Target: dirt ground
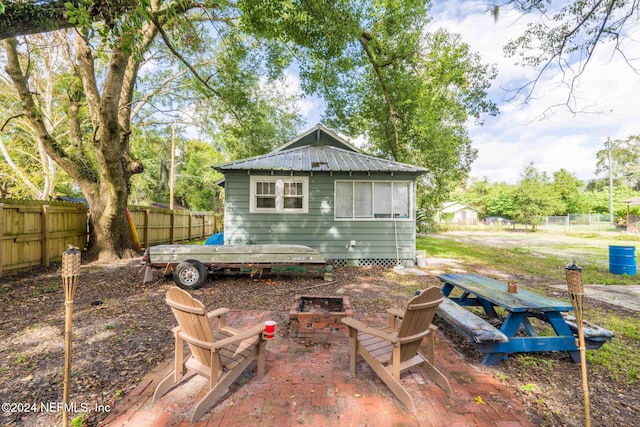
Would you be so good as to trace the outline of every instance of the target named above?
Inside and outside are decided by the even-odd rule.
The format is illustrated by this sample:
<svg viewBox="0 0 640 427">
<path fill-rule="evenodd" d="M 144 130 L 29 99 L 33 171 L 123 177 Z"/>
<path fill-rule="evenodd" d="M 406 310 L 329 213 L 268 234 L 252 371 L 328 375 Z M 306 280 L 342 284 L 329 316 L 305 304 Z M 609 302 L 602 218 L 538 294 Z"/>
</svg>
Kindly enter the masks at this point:
<svg viewBox="0 0 640 427">
<path fill-rule="evenodd" d="M 141 285 L 138 260 L 116 265 L 90 265 L 82 267 L 77 294 L 74 301 L 73 338 L 72 402 L 78 404 L 77 413 L 86 413 L 85 425 L 96 426 L 106 417 L 108 409 L 137 385 L 146 373 L 171 356 L 173 343 L 170 330 L 176 324 L 164 302 L 164 293 L 174 283 L 156 271 L 155 282 Z M 64 295 L 59 268 L 52 267 L 0 278 L 1 329 L 0 334 L 0 402 L 4 403 L 0 422 L 1 426 L 48 426 L 60 424 L 60 415 L 55 406 L 62 401 L 64 352 Z M 242 310 L 289 310 L 296 295 L 349 295 L 355 312 L 380 313 L 391 307 L 402 307 L 415 290 L 440 284 L 434 274 L 419 276 L 398 274 L 391 268 L 336 268 L 333 282 L 325 282 L 320 274 L 301 273 L 269 274 L 252 278 L 245 274 L 227 275 L 211 278 L 204 287 L 193 292 L 208 308 L 227 307 Z M 580 368 L 564 353 L 547 353 L 533 359 L 511 357 L 496 367 L 484 367 L 508 386 L 530 413 L 532 419 L 544 419 L 547 426 L 583 426 L 582 395 Z M 640 387 L 624 384 L 600 370 L 589 373 L 592 426 L 640 426 Z M 438 319 L 438 325 L 470 363 L 480 366 L 481 356 L 468 343 Z M 465 266 L 469 272 L 488 273 L 472 266 Z M 638 316 L 629 310 L 625 315 Z"/>
</svg>

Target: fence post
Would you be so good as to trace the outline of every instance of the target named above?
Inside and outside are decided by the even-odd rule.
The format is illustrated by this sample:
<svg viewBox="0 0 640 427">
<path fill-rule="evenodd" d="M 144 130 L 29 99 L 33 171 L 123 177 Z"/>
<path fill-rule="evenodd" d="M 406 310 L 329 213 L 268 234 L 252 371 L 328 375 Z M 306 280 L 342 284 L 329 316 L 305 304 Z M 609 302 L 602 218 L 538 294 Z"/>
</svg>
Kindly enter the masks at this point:
<svg viewBox="0 0 640 427">
<path fill-rule="evenodd" d="M 49 249 L 50 249 L 49 230 L 49 205 L 42 205 L 42 215 L 41 219 L 42 237 L 41 247 L 42 253 L 41 257 L 45 266 L 49 266 L 50 262 Z"/>
<path fill-rule="evenodd" d="M 191 241 L 192 239 L 192 219 L 193 215 L 190 211 L 189 213 L 188 230 L 188 240 Z"/>
<path fill-rule="evenodd" d="M 170 241 L 173 245 L 175 242 L 175 210 L 171 210 L 170 223 Z"/>
<path fill-rule="evenodd" d="M 149 248 L 149 241 L 150 221 L 150 211 L 149 209 L 145 209 L 144 222 L 144 226 L 145 236 L 144 240 L 145 244 L 145 248 Z"/>
</svg>

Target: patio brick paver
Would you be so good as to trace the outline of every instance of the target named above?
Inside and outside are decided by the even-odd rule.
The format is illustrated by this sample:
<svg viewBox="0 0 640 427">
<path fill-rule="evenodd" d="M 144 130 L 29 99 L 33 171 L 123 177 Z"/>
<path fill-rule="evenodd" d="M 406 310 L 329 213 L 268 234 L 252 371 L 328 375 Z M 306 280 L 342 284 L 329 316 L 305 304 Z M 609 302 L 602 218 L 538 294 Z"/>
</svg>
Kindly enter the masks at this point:
<svg viewBox="0 0 640 427">
<path fill-rule="evenodd" d="M 344 331 L 308 339 L 278 336 L 267 343 L 266 372 L 263 381 L 255 378 L 255 362 L 233 385 L 221 401 L 193 426 L 289 426 L 293 425 L 340 426 L 533 426 L 511 392 L 483 369 L 469 364 L 453 349 L 449 340 L 438 331 L 436 357 L 438 366 L 451 383 L 453 394 L 450 398 L 428 378 L 424 378 L 418 371 L 403 376 L 403 382 L 414 398 L 418 412 L 416 416 L 407 411 L 363 360 L 359 358 L 357 376 L 351 376 L 348 367 L 348 340 Z M 196 376 L 168 393 L 155 403 L 151 400 L 157 383 L 169 373 L 174 365 L 171 356 L 144 378 L 138 386 L 117 403 L 111 413 L 100 425 L 113 427 L 128 426 L 188 426 L 194 403 L 206 392 L 207 380 Z M 281 333 L 287 318 L 287 313 L 259 311 L 231 311 L 229 315 L 229 324 L 247 326 L 269 319 L 277 320 Z M 385 324 L 386 319 L 383 314 L 365 315 L 355 313 L 354 317 L 374 326 Z M 478 396 L 484 403 L 476 402 Z"/>
</svg>

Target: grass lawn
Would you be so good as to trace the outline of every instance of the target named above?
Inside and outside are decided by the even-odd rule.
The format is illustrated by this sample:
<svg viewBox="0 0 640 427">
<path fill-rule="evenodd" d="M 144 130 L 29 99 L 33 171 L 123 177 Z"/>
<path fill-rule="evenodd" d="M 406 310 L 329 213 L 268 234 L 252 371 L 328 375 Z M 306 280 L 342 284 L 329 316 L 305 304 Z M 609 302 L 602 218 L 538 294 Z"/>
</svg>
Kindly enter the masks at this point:
<svg viewBox="0 0 640 427">
<path fill-rule="evenodd" d="M 620 234 L 612 237 L 606 233 L 562 234 L 543 232 L 532 233 L 484 232 L 465 231 L 441 233 L 417 238 L 417 249 L 425 251 L 429 257 L 458 259 L 469 272 L 488 267 L 518 277 L 529 277 L 533 287 L 541 292 L 547 291 L 550 285 L 566 283 L 564 266 L 573 261 L 583 269 L 583 283 L 588 284 L 621 285 L 638 286 L 639 276 L 615 275 L 608 272 L 608 245 L 637 246 L 638 242 L 633 236 L 628 240 L 620 240 Z M 584 317 L 587 321 L 613 331 L 616 337 L 597 351 L 587 351 L 587 357 L 592 369 L 606 370 L 614 378 L 624 383 L 640 383 L 640 314 L 620 309 L 612 305 L 585 308 Z"/>
</svg>

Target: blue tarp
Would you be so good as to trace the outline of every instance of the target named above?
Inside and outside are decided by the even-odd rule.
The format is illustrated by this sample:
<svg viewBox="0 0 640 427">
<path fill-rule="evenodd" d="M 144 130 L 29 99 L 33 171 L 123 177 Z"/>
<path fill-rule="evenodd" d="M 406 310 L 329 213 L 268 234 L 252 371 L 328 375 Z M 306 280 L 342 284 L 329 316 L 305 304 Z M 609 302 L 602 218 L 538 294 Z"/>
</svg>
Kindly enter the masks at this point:
<svg viewBox="0 0 640 427">
<path fill-rule="evenodd" d="M 207 238 L 207 239 L 204 243 L 204 245 L 223 245 L 224 243 L 224 233 L 220 232 L 222 233 L 216 233 Z"/>
</svg>

